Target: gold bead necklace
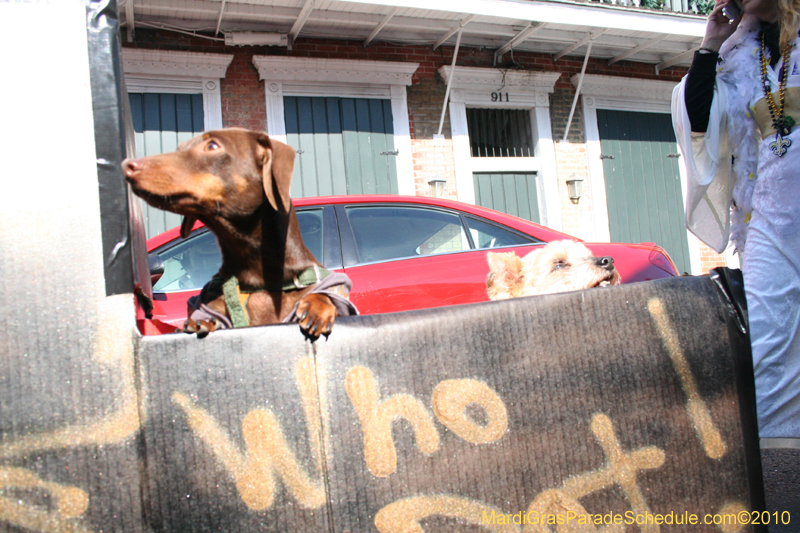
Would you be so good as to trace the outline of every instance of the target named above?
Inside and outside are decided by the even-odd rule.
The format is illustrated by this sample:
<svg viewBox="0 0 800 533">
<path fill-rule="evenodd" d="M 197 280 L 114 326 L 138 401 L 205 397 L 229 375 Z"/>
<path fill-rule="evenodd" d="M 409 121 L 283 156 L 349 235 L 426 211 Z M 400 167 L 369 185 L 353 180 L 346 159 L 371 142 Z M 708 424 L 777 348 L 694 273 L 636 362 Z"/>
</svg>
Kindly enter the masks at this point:
<svg viewBox="0 0 800 533">
<path fill-rule="evenodd" d="M 783 138 L 789 135 L 795 123 L 794 119 L 788 115 L 784 115 L 786 88 L 788 73 L 790 66 L 789 61 L 792 45 L 786 45 L 782 53 L 783 65 L 781 71 L 781 78 L 779 82 L 779 104 L 776 104 L 772 94 L 767 72 L 767 62 L 765 56 L 765 32 L 761 31 L 761 38 L 760 61 L 761 69 L 762 85 L 767 102 L 773 126 L 776 130 L 776 140 L 769 144 L 771 152 L 780 157 L 785 154 L 787 150 L 792 144 L 790 139 Z"/>
</svg>

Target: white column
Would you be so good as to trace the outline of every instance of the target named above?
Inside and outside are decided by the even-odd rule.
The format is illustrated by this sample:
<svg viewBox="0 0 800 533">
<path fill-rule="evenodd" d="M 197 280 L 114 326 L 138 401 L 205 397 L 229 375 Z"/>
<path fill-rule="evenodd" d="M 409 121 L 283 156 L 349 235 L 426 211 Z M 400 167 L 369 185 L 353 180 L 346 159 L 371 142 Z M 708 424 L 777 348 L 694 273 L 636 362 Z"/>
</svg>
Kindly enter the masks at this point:
<svg viewBox="0 0 800 533">
<path fill-rule="evenodd" d="M 536 98 L 536 106 L 531 112 L 532 127 L 535 137 L 534 154 L 540 164 L 540 170 L 537 176 L 541 194 L 539 202 L 541 223 L 553 229 L 561 231 L 562 227 L 561 206 L 559 197 L 558 178 L 555 150 L 552 134 L 549 106 L 549 99 L 547 94 L 539 94 Z"/>
<path fill-rule="evenodd" d="M 582 105 L 586 135 L 586 151 L 587 157 L 589 186 L 591 191 L 594 218 L 593 222 L 594 240 L 598 242 L 611 242 L 608 209 L 603 164 L 601 157 L 601 147 L 595 98 L 584 95 Z"/>
<path fill-rule="evenodd" d="M 221 103 L 220 82 L 219 78 L 202 78 L 202 85 L 203 104 L 204 120 L 204 130 L 210 130 L 221 129 L 223 125 Z"/>
<path fill-rule="evenodd" d="M 457 199 L 462 202 L 475 205 L 475 197 L 474 182 L 471 161 L 471 151 L 469 139 L 466 110 L 463 94 L 459 91 L 453 91 L 450 98 L 449 109 L 457 193 Z"/>
<path fill-rule="evenodd" d="M 395 150 L 399 150 L 396 158 L 398 194 L 411 196 L 415 195 L 412 149 L 410 137 L 409 116 L 407 102 L 407 91 L 405 85 L 391 85 L 391 104 L 393 121 Z"/>
<path fill-rule="evenodd" d="M 284 107 L 283 86 L 281 82 L 276 82 L 266 81 L 265 85 L 266 115 L 266 123 L 265 128 L 268 135 L 277 140 L 286 143 L 287 141 L 285 125 Z"/>
</svg>

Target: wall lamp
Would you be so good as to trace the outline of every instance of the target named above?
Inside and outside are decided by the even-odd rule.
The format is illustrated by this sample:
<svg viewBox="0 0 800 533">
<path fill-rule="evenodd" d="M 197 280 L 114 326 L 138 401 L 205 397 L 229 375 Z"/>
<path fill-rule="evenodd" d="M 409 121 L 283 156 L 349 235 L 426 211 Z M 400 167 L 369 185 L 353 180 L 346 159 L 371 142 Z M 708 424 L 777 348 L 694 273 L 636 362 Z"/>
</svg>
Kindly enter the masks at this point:
<svg viewBox="0 0 800 533">
<path fill-rule="evenodd" d="M 444 188 L 447 181 L 437 174 L 434 178 L 428 181 L 430 188 L 431 192 L 431 196 L 435 198 L 441 198 L 444 193 Z"/>
<path fill-rule="evenodd" d="M 568 192 L 570 199 L 573 204 L 578 204 L 579 200 L 582 195 L 582 184 L 584 180 L 575 174 L 574 174 L 566 181 L 568 189 Z"/>
</svg>

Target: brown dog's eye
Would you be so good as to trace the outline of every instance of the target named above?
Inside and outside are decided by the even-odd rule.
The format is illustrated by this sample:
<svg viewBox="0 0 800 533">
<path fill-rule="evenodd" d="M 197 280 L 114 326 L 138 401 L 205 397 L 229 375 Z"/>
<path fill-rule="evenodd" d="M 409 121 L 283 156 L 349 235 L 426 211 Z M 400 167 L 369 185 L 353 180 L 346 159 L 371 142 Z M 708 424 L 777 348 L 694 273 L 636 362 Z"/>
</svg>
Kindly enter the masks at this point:
<svg viewBox="0 0 800 533">
<path fill-rule="evenodd" d="M 555 261 L 553 265 L 553 271 L 569 267 L 568 263 L 564 261 Z"/>
<path fill-rule="evenodd" d="M 209 151 L 218 149 L 220 148 L 219 144 L 216 141 L 210 140 L 206 146 L 206 150 L 210 150 Z"/>
</svg>

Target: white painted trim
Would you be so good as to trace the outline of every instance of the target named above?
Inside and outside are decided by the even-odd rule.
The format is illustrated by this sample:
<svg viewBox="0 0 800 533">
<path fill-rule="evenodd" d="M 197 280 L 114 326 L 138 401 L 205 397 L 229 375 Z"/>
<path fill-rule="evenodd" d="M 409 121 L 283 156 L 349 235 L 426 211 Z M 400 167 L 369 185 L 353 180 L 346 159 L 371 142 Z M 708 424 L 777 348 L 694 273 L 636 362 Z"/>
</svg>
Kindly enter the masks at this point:
<svg viewBox="0 0 800 533">
<path fill-rule="evenodd" d="M 178 52 L 122 48 L 123 71 L 125 76 L 128 93 L 156 93 L 203 94 L 204 130 L 219 129 L 223 127 L 220 85 L 233 58 L 233 54 L 211 54 L 188 52 Z"/>
<path fill-rule="evenodd" d="M 521 71 L 493 68 L 457 67 L 456 74 L 451 86 L 452 90 L 461 90 L 464 100 L 473 105 L 481 105 L 498 104 L 498 107 L 508 108 L 517 106 L 524 107 L 539 95 L 547 95 L 553 93 L 555 83 L 561 77 L 561 72 L 527 71 Z M 492 101 L 491 92 L 514 92 L 526 100 L 512 100 L 500 102 Z M 450 80 L 451 66 L 442 66 L 437 70 L 446 83 Z"/>
<path fill-rule="evenodd" d="M 135 74 L 175 78 L 185 77 L 196 78 L 224 78 L 228 67 L 233 59 L 233 54 L 215 54 L 153 50 L 144 50 L 128 48 L 122 48 L 122 54 L 123 68 L 126 75 Z"/>
<path fill-rule="evenodd" d="M 560 231 L 562 227 L 561 201 L 559 195 L 558 177 L 555 148 L 555 144 L 552 135 L 549 105 L 538 105 L 531 114 L 532 130 L 535 137 L 534 154 L 541 164 L 541 171 L 536 175 L 539 188 L 540 222 L 544 225 Z"/>
<path fill-rule="evenodd" d="M 465 104 L 457 91 L 451 94 L 449 106 L 451 134 L 453 146 L 454 165 L 457 197 L 459 201 L 475 205 L 475 195 L 472 164 L 471 150 L 469 139 Z"/>
<path fill-rule="evenodd" d="M 615 76 L 593 75 L 585 75 L 581 90 L 582 95 L 586 97 L 594 97 L 596 108 L 634 111 L 670 113 L 672 92 L 677 82 L 650 80 Z M 578 85 L 579 75 L 573 75 L 570 80 L 574 87 Z"/>
<path fill-rule="evenodd" d="M 187 79 L 177 79 L 161 78 L 144 75 L 128 74 L 126 72 L 125 79 L 128 92 L 137 93 L 163 93 L 186 94 L 197 94 L 202 93 L 203 83 L 203 78 Z"/>
<path fill-rule="evenodd" d="M 341 84 L 352 87 L 373 84 L 386 86 L 397 85 L 407 86 L 411 84 L 411 78 L 419 66 L 419 63 L 334 59 L 300 58 L 273 56 L 254 56 L 252 61 L 258 70 L 261 80 L 278 80 L 284 83 L 303 82 L 298 84 L 320 83 Z"/>
<path fill-rule="evenodd" d="M 282 142 L 286 143 L 286 136 L 284 110 L 284 103 L 283 84 L 279 82 L 265 82 L 266 108 L 266 131 L 270 137 L 273 137 Z"/>
<path fill-rule="evenodd" d="M 205 78 L 203 81 L 203 93 L 204 121 L 204 128 L 207 130 L 214 130 L 223 128 L 220 83 L 220 79 Z"/>
<path fill-rule="evenodd" d="M 399 151 L 396 157 L 398 188 L 398 194 L 411 196 L 415 195 L 412 149 L 410 134 L 409 112 L 407 102 L 407 90 L 405 86 L 392 85 L 391 90 L 391 104 L 394 127 L 394 137 L 395 149 Z"/>
<path fill-rule="evenodd" d="M 534 157 L 471 157 L 470 161 L 472 172 L 494 172 L 498 173 L 515 172 L 539 172 L 541 168 L 538 158 Z"/>
<path fill-rule="evenodd" d="M 523 21 L 536 21 L 548 24 L 583 26 L 591 28 L 601 28 L 696 37 L 700 38 L 704 36 L 706 22 L 704 18 L 680 13 L 662 12 L 647 12 L 614 5 L 561 3 L 543 0 L 431 0 L 338 0 L 339 3 L 355 3 L 439 11 L 450 13 L 484 16 L 494 18 L 504 18 Z"/>
<path fill-rule="evenodd" d="M 608 206 L 603 166 L 601 158 L 601 145 L 599 135 L 596 101 L 595 97 L 585 95 L 582 99 L 582 109 L 584 118 L 589 187 L 591 191 L 594 217 L 593 226 L 594 234 L 592 238 L 595 242 L 611 242 Z"/>
<path fill-rule="evenodd" d="M 503 172 L 513 168 L 520 171 L 535 170 L 541 224 L 558 230 L 562 228 L 561 208 L 558 193 L 556 158 L 549 112 L 549 96 L 561 74 L 557 72 L 511 71 L 500 69 L 458 67 L 452 82 L 452 92 L 450 96 L 450 120 L 453 145 L 458 201 L 475 204 L 473 172 Z M 517 109 L 530 111 L 531 128 L 534 139 L 534 158 L 475 158 L 471 156 L 466 114 L 466 107 Z M 450 66 L 441 66 L 438 72 L 447 83 L 451 70 Z"/>
<path fill-rule="evenodd" d="M 278 140 L 286 141 L 284 109 L 284 96 L 309 96 L 390 99 L 392 108 L 395 150 L 399 150 L 396 159 L 398 193 L 406 195 L 414 195 L 415 191 L 409 118 L 406 86 L 410 85 L 412 76 L 419 67 L 418 63 L 284 57 L 274 56 L 254 56 L 252 62 L 259 72 L 260 79 L 265 81 L 266 115 L 266 131 Z"/>
</svg>

